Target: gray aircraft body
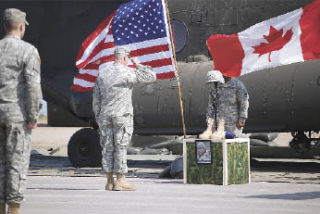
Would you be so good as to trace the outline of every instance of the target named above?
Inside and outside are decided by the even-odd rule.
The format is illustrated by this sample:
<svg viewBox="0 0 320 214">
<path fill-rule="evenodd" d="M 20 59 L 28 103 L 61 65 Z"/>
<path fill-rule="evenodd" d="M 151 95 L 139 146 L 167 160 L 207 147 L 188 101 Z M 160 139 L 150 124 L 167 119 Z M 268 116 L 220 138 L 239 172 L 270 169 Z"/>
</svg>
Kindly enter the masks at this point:
<svg viewBox="0 0 320 214">
<path fill-rule="evenodd" d="M 76 72 L 75 61 L 80 45 L 91 32 L 113 11 L 121 4 L 129 1 L 117 0 L 97 0 L 61 1 L 45 0 L 5 1 L 1 0 L 0 5 L 1 15 L 5 8 L 15 7 L 27 12 L 27 17 L 30 25 L 27 29 L 26 40 L 34 44 L 39 50 L 42 62 L 42 87 L 45 99 L 48 103 L 48 124 L 54 126 L 90 126 L 94 129 L 87 128 L 76 133 L 71 140 L 75 145 L 80 157 L 86 160 L 86 156 L 93 156 L 92 150 L 98 147 L 96 129 L 91 106 L 92 92 L 81 93 L 69 90 Z M 206 112 L 208 93 L 205 83 L 206 72 L 213 69 L 213 63 L 206 45 L 206 41 L 211 34 L 232 34 L 243 30 L 259 22 L 288 12 L 308 4 L 312 0 L 168 0 L 171 22 L 174 32 L 179 73 L 181 81 L 187 134 L 198 134 L 204 130 L 206 126 L 205 118 Z M 293 64 L 251 73 L 240 77 L 247 87 L 250 98 L 249 118 L 245 127 L 245 132 L 296 132 L 294 143 L 310 142 L 303 132 L 320 130 L 320 60 L 306 62 Z M 135 114 L 135 133 L 144 135 L 159 134 L 167 134 L 182 135 L 182 127 L 178 97 L 176 79 L 158 81 L 154 84 L 138 86 L 134 91 L 133 97 Z"/>
</svg>

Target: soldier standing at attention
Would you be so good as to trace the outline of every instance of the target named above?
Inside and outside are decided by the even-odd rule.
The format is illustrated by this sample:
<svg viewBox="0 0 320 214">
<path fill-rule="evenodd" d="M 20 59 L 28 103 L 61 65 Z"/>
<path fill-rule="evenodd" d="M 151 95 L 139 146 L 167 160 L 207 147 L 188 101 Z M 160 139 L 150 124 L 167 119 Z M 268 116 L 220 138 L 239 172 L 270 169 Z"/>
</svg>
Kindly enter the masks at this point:
<svg viewBox="0 0 320 214">
<path fill-rule="evenodd" d="M 156 76 L 151 67 L 138 64 L 132 60 L 137 68 L 135 69 L 128 67 L 129 54 L 129 50 L 122 47 L 116 47 L 114 53 L 115 62 L 108 67 L 99 71 L 99 75 L 97 79 L 93 94 L 93 109 L 97 123 L 98 123 L 100 132 L 100 141 L 102 148 L 102 165 L 103 169 L 107 174 L 107 181 L 106 190 L 125 191 L 132 191 L 137 190 L 135 186 L 126 182 L 124 174 L 128 172 L 127 163 L 127 148 L 131 139 L 133 131 L 133 117 L 132 94 L 133 86 L 138 83 L 144 83 L 153 82 L 156 80 Z M 117 178 L 115 183 L 113 179 L 113 174 L 116 174 Z"/>
<path fill-rule="evenodd" d="M 40 60 L 38 52 L 36 48 L 30 44 L 21 40 L 25 32 L 25 26 L 29 24 L 26 20 L 26 13 L 19 10 L 11 8 L 4 11 L 3 22 L 6 35 L 0 42 L 0 214 L 5 214 L 6 210 L 6 205 L 8 205 L 8 213 L 13 214 L 18 214 L 20 211 L 20 204 L 24 198 L 23 193 L 26 187 L 26 179 L 30 156 L 31 136 L 31 130 L 37 127 L 37 120 L 40 110 L 42 96 L 40 82 Z"/>
<path fill-rule="evenodd" d="M 239 138 L 242 134 L 242 130 L 248 117 L 249 100 L 249 96 L 246 88 L 242 82 L 236 78 L 233 78 L 225 76 L 222 77 L 221 73 L 217 70 L 207 72 L 207 82 L 209 85 L 209 97 L 207 113 L 207 120 L 212 117 L 216 122 L 215 114 L 218 119 L 224 119 L 225 130 L 234 134 Z"/>
</svg>

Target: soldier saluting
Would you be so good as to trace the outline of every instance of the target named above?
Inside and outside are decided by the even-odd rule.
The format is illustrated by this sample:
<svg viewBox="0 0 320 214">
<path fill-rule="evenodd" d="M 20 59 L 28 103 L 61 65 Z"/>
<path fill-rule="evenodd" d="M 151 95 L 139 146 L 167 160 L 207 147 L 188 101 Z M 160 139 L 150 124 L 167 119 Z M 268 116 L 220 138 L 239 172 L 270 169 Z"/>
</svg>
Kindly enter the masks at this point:
<svg viewBox="0 0 320 214">
<path fill-rule="evenodd" d="M 103 169 L 107 174 L 107 181 L 106 190 L 127 191 L 137 189 L 134 185 L 126 182 L 124 174 L 128 172 L 127 163 L 127 148 L 131 139 L 133 131 L 133 117 L 132 94 L 133 86 L 138 83 L 154 82 L 156 80 L 156 76 L 151 67 L 138 64 L 132 60 L 137 68 L 135 69 L 128 67 L 129 55 L 130 51 L 122 47 L 116 47 L 114 53 L 115 62 L 108 67 L 99 71 L 99 76 L 98 76 L 93 94 L 93 109 L 100 131 L 100 141 L 102 148 L 102 165 Z M 113 174 L 117 174 L 117 179 L 114 183 Z"/>
<path fill-rule="evenodd" d="M 13 214 L 18 214 L 20 209 L 20 204 L 23 199 L 23 192 L 26 187 L 26 176 L 30 158 L 31 130 L 37 127 L 37 120 L 40 110 L 42 96 L 40 82 L 40 58 L 37 49 L 30 44 L 21 40 L 25 32 L 25 28 L 28 23 L 26 20 L 26 13 L 14 8 L 4 10 L 3 22 L 6 35 L 0 42 L 0 214 L 5 214 L 6 210 L 6 203 L 8 206 L 8 213 Z"/>
</svg>

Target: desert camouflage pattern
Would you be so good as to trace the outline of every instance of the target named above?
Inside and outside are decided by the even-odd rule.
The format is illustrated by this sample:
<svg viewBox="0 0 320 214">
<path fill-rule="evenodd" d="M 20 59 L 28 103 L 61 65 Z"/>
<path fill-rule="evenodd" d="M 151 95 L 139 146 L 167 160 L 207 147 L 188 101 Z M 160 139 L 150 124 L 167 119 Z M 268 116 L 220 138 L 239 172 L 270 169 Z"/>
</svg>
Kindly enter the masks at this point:
<svg viewBox="0 0 320 214">
<path fill-rule="evenodd" d="M 40 59 L 37 49 L 30 44 L 12 36 L 5 36 L 0 42 L 0 203 L 6 203 L 13 202 L 20 203 L 23 199 L 23 193 L 26 187 L 26 176 L 29 163 L 31 140 L 31 131 L 26 129 L 26 122 L 36 122 L 40 111 L 42 96 L 40 82 Z"/>
<path fill-rule="evenodd" d="M 213 118 L 216 122 L 218 118 L 219 119 L 223 119 L 225 123 L 225 130 L 233 133 L 239 136 L 242 134 L 242 129 L 237 128 L 236 123 L 239 121 L 244 122 L 248 118 L 249 98 L 246 87 L 244 85 L 241 81 L 233 77 L 231 80 L 223 84 L 219 83 L 215 86 L 215 83 L 209 84 L 209 96 L 207 114 L 207 118 Z"/>
<path fill-rule="evenodd" d="M 102 125 L 100 129 L 100 141 L 102 148 L 102 167 L 105 172 L 122 173 L 122 174 L 128 172 L 127 163 L 127 148 L 131 140 L 133 131 L 133 115 L 127 115 L 120 117 L 110 117 L 105 120 L 105 124 Z"/>
<path fill-rule="evenodd" d="M 12 202 L 19 203 L 23 200 L 23 193 L 26 188 L 26 183 L 27 171 L 29 164 L 30 157 L 31 137 L 31 131 L 27 129 L 24 123 L 16 123 L 14 124 L 0 124 L 0 203 L 8 203 Z"/>
<path fill-rule="evenodd" d="M 132 94 L 133 86 L 138 83 L 150 83 L 156 81 L 156 75 L 149 66 L 138 65 L 137 70 L 118 63 L 115 63 L 110 66 L 100 71 L 98 76 L 93 94 L 93 109 L 96 120 L 99 126 L 100 136 L 100 141 L 102 148 L 102 166 L 105 172 L 121 173 L 125 173 L 128 171 L 126 158 L 127 152 L 127 148 L 131 140 L 133 129 L 133 117 Z"/>
<path fill-rule="evenodd" d="M 0 113 L 0 122 L 5 123 L 18 123 L 26 121 L 30 122 L 34 122 L 37 120 L 40 108 L 42 97 L 40 82 L 40 58 L 37 49 L 30 44 L 12 36 L 6 36 L 4 39 L 0 40 Z"/>
</svg>

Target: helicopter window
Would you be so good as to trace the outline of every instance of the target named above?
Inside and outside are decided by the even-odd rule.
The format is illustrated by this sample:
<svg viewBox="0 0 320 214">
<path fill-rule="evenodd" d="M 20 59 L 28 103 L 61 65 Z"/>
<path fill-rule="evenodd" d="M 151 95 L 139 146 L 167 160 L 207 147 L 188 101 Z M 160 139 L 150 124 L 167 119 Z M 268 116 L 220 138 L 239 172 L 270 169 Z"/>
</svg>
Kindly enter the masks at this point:
<svg viewBox="0 0 320 214">
<path fill-rule="evenodd" d="M 172 20 L 171 21 L 172 30 L 175 46 L 175 48 L 177 53 L 181 51 L 185 46 L 187 42 L 188 33 L 187 29 L 185 25 L 182 21 L 174 19 Z"/>
</svg>

